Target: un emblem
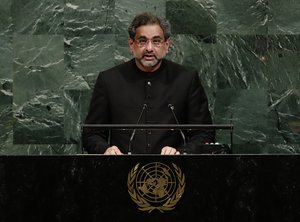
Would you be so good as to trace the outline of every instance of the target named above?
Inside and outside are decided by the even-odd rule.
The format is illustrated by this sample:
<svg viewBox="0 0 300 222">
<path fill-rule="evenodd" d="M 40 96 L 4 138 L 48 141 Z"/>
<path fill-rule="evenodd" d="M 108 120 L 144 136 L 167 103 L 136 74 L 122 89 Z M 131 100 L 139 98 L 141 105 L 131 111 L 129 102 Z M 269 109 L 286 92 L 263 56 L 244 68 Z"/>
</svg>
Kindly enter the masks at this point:
<svg viewBox="0 0 300 222">
<path fill-rule="evenodd" d="M 128 192 L 132 199 L 138 206 L 139 210 L 151 212 L 156 209 L 161 212 L 173 210 L 176 204 L 182 196 L 184 192 L 185 186 L 185 177 L 180 168 L 173 163 L 171 169 L 168 165 L 158 162 L 152 162 L 140 167 L 140 162 L 129 172 L 128 177 L 127 183 L 128 187 Z"/>
</svg>

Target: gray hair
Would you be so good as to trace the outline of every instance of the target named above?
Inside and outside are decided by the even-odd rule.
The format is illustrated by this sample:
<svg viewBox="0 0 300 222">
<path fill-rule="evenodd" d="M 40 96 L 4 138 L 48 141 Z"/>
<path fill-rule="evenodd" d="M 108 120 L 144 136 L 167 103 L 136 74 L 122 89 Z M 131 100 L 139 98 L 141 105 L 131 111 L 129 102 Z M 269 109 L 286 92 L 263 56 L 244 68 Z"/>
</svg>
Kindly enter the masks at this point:
<svg viewBox="0 0 300 222">
<path fill-rule="evenodd" d="M 164 38 L 167 39 L 170 37 L 171 33 L 171 26 L 169 22 L 166 19 L 158 17 L 154 15 L 149 12 L 145 12 L 135 16 L 132 22 L 128 28 L 128 32 L 131 39 L 133 39 L 135 38 L 136 30 L 138 27 L 145 25 L 149 25 L 158 24 L 161 28 L 162 29 L 164 34 Z"/>
</svg>

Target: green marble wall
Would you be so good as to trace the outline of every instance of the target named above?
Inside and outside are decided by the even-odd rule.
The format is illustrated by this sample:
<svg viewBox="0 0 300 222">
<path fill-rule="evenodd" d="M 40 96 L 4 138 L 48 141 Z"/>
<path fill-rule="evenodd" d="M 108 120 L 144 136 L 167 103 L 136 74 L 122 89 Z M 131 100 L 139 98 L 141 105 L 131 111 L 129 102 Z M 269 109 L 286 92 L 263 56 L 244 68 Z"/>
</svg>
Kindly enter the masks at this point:
<svg viewBox="0 0 300 222">
<path fill-rule="evenodd" d="M 201 78 L 208 95 L 215 123 L 233 123 L 235 127 L 234 132 L 234 153 L 300 153 L 300 1 L 290 0 L 169 0 L 84 0 L 0 0 L 0 155 L 21 154 L 73 154 L 82 152 L 79 145 L 80 126 L 86 114 L 90 97 L 98 72 L 128 60 L 131 57 L 127 45 L 127 26 L 135 14 L 144 11 L 151 11 L 158 15 L 167 17 L 173 26 L 172 46 L 168 57 L 176 62 L 196 67 L 201 74 Z M 229 135 L 227 131 L 218 131 L 218 142 L 229 143 Z"/>
</svg>

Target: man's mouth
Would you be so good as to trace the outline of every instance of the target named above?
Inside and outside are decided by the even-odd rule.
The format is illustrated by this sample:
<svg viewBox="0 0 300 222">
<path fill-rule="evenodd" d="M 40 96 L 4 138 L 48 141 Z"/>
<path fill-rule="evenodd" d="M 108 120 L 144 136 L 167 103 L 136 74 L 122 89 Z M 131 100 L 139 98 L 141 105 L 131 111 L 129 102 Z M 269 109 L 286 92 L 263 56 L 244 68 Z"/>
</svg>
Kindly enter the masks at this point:
<svg viewBox="0 0 300 222">
<path fill-rule="evenodd" d="M 156 59 L 156 56 L 154 55 L 145 55 L 142 57 L 146 60 L 152 60 Z"/>
</svg>

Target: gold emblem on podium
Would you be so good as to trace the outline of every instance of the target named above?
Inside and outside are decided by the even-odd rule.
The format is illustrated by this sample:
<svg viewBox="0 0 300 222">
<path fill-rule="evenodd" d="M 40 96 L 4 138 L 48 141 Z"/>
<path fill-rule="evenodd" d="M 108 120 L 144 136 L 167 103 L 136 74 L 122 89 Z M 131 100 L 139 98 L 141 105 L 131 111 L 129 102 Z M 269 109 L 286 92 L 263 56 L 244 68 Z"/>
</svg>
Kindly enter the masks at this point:
<svg viewBox="0 0 300 222">
<path fill-rule="evenodd" d="M 134 202 L 138 205 L 138 209 L 142 211 L 148 211 L 149 213 L 156 209 L 161 212 L 173 210 L 175 206 L 182 196 L 184 192 L 185 186 L 185 177 L 181 170 L 178 166 L 173 163 L 171 167 L 163 163 L 159 162 L 152 162 L 140 167 L 140 163 L 139 163 L 129 171 L 127 183 L 128 187 L 128 192 Z"/>
</svg>

